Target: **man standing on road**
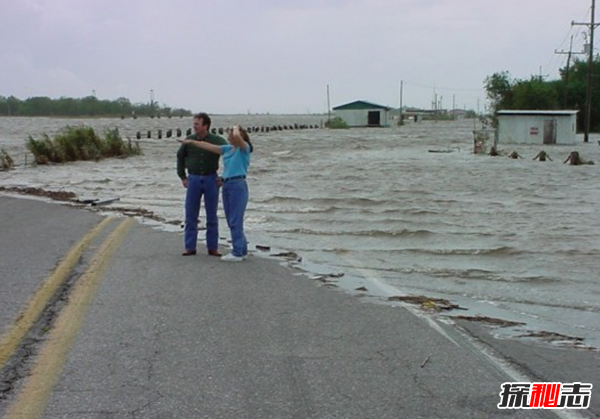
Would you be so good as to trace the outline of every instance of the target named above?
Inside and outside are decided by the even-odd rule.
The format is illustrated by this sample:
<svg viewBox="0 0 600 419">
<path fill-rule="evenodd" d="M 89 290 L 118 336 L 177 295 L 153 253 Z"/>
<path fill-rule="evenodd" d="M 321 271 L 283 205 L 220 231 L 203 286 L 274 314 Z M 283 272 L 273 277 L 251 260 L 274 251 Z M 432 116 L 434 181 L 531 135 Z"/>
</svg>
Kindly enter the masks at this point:
<svg viewBox="0 0 600 419">
<path fill-rule="evenodd" d="M 206 217 L 206 245 L 210 256 L 221 256 L 218 247 L 218 221 L 217 214 L 219 185 L 217 173 L 219 166 L 219 160 L 220 156 L 189 144 L 182 144 L 177 153 L 177 173 L 182 183 L 183 187 L 187 189 L 185 203 L 184 251 L 183 256 L 195 255 L 198 235 L 198 218 L 202 198 L 204 195 L 204 205 Z M 195 115 L 193 121 L 194 133 L 186 138 L 195 141 L 204 141 L 217 146 L 225 145 L 226 141 L 221 137 L 210 133 L 211 120 L 208 114 L 202 112 Z"/>
</svg>

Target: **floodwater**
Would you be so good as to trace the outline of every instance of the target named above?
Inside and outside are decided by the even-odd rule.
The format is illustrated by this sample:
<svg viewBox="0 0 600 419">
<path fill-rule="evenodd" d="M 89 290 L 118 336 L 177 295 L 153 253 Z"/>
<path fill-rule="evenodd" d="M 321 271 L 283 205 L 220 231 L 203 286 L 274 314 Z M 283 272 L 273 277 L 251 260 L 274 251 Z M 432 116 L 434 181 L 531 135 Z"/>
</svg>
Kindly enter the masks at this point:
<svg viewBox="0 0 600 419">
<path fill-rule="evenodd" d="M 479 128 L 473 120 L 410 123 L 402 127 L 340 130 L 312 129 L 274 131 L 251 134 L 255 146 L 249 175 L 250 200 L 245 224 L 252 249 L 258 244 L 295 252 L 303 258 L 298 267 L 316 273 L 345 273 L 337 284 L 348 289 L 364 286 L 368 295 L 422 295 L 447 299 L 466 309 L 451 314 L 488 316 L 522 322 L 525 326 L 498 331 L 498 335 L 545 331 L 583 339 L 583 344 L 600 348 L 600 182 L 600 136 L 593 134 L 588 142 L 570 146 L 499 146 L 507 153 L 516 149 L 524 158 L 518 159 L 472 154 L 473 128 Z M 191 118 L 121 120 L 114 119 L 0 118 L 0 148 L 4 148 L 18 164 L 15 170 L 0 173 L 0 187 L 34 187 L 75 192 L 80 198 L 119 198 L 118 207 L 147 209 L 162 218 L 164 228 L 181 235 L 184 191 L 175 173 L 175 154 L 179 145 L 174 138 L 164 138 L 166 130 L 191 127 Z M 24 145 L 28 134 L 38 139 L 44 132 L 51 136 L 67 125 L 91 125 L 98 133 L 117 127 L 125 139 L 152 130 L 152 137 L 139 140 L 145 155 L 132 158 L 32 167 Z M 227 127 L 237 123 L 248 126 L 320 124 L 326 117 L 315 115 L 215 115 L 212 127 Z M 562 163 L 572 149 L 599 165 L 573 166 Z M 543 148 L 554 161 L 539 162 L 531 160 Z M 228 233 L 221 209 L 221 235 L 225 244 Z M 163 130 L 163 139 L 156 138 L 157 129 Z"/>
</svg>

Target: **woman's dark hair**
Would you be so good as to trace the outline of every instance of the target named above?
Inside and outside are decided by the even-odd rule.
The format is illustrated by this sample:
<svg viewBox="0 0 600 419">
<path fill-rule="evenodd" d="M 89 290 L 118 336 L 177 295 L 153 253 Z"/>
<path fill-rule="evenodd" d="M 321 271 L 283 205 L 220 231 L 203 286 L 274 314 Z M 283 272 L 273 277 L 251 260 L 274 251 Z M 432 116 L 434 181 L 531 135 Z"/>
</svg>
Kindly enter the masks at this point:
<svg viewBox="0 0 600 419">
<path fill-rule="evenodd" d="M 253 152 L 253 145 L 250 140 L 249 134 L 248 133 L 243 127 L 239 126 L 239 130 L 244 141 L 247 142 L 250 147 L 250 152 Z"/>
</svg>

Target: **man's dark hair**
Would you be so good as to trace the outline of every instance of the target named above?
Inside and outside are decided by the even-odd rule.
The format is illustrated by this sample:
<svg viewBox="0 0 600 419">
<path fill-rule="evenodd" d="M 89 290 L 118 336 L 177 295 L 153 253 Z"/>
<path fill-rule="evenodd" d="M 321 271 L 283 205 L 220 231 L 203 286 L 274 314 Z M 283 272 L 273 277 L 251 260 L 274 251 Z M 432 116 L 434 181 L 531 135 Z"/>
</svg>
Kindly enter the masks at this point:
<svg viewBox="0 0 600 419">
<path fill-rule="evenodd" d="M 210 129 L 211 125 L 211 120 L 210 116 L 206 113 L 205 112 L 201 112 L 194 115 L 194 119 L 199 119 L 203 121 L 203 125 L 207 126 L 207 129 Z"/>
</svg>

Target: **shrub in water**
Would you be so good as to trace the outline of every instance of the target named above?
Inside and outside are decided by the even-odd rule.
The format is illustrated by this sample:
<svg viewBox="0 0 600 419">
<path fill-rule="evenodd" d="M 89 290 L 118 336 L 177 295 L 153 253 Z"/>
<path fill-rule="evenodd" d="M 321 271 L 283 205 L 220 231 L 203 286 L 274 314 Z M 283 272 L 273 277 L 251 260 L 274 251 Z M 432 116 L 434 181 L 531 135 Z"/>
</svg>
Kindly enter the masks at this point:
<svg viewBox="0 0 600 419">
<path fill-rule="evenodd" d="M 55 137 L 54 142 L 56 149 L 56 153 L 60 156 L 58 161 L 63 162 L 81 160 L 98 160 L 102 158 L 102 139 L 98 137 L 92 128 L 88 127 L 72 127 L 68 126 L 60 134 Z"/>
<path fill-rule="evenodd" d="M 126 157 L 134 155 L 141 155 L 141 149 L 138 142 L 132 145 L 132 141 L 129 138 L 127 143 L 124 142 L 119 133 L 118 129 L 107 131 L 103 146 L 103 154 L 105 157 L 122 156 Z"/>
<path fill-rule="evenodd" d="M 326 128 L 337 129 L 345 129 L 349 128 L 346 122 L 341 118 L 337 116 L 330 120 L 325 123 Z"/>
<path fill-rule="evenodd" d="M 14 166 L 14 162 L 10 155 L 3 149 L 0 149 L 0 170 L 3 171 L 7 171 L 13 168 Z"/>
<path fill-rule="evenodd" d="M 57 158 L 52 141 L 49 138 L 47 134 L 44 134 L 42 140 L 36 140 L 30 135 L 27 141 L 26 146 L 33 155 L 37 164 L 47 164 L 52 161 L 56 161 Z"/>
<path fill-rule="evenodd" d="M 103 139 L 98 136 L 91 127 L 72 127 L 68 126 L 52 140 L 45 133 L 42 140 L 36 140 L 30 136 L 27 141 L 26 146 L 33 154 L 37 164 L 46 164 L 50 162 L 61 163 L 80 160 L 99 160 L 103 158 L 114 157 L 125 157 L 142 154 L 138 143 L 132 146 L 131 141 L 125 143 L 120 136 L 117 130 L 108 131 Z"/>
</svg>

